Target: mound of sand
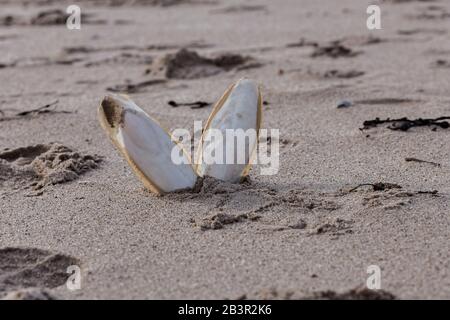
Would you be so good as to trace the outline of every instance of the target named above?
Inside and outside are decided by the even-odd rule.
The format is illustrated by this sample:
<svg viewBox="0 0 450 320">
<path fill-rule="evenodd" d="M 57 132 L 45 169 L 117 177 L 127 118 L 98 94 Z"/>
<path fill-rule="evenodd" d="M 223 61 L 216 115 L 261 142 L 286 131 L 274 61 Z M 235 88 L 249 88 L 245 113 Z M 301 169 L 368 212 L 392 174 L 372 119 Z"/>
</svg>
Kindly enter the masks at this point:
<svg viewBox="0 0 450 320">
<path fill-rule="evenodd" d="M 161 58 L 154 61 L 147 72 L 152 75 L 164 76 L 170 79 L 193 79 L 212 76 L 229 70 L 248 67 L 249 63 L 254 62 L 253 58 L 236 54 L 223 54 L 213 58 L 201 57 L 197 52 L 185 49 L 182 49 L 173 54 L 168 54 Z"/>
<path fill-rule="evenodd" d="M 24 184 L 29 184 L 25 187 L 30 187 L 35 190 L 41 189 L 46 186 L 71 181 L 76 179 L 82 174 L 96 168 L 101 161 L 101 157 L 77 153 L 65 146 L 56 143 L 46 145 L 42 144 L 9 150 L 8 149 L 0 153 L 0 183 L 9 182 Z"/>
</svg>

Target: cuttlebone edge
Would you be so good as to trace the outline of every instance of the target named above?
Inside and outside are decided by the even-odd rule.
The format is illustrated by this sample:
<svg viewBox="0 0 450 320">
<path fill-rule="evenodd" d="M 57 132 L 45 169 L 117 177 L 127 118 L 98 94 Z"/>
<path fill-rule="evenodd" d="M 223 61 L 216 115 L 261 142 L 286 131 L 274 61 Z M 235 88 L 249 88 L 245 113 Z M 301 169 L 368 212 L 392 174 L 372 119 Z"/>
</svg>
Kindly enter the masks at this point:
<svg viewBox="0 0 450 320">
<path fill-rule="evenodd" d="M 201 177 L 200 170 L 200 166 L 202 162 L 203 147 L 203 143 L 205 135 L 210 126 L 212 121 L 216 115 L 223 106 L 232 91 L 238 83 L 242 80 L 247 80 L 249 79 L 244 77 L 231 84 L 226 90 L 219 100 L 218 100 L 210 114 L 204 127 L 202 133 L 198 146 L 197 157 L 196 156 L 197 163 L 193 165 L 198 176 Z M 258 145 L 259 141 L 259 137 L 262 121 L 262 96 L 261 89 L 260 85 L 257 86 L 258 94 L 258 98 L 256 126 L 257 135 L 256 140 L 256 145 L 249 159 L 249 162 L 244 169 L 241 175 L 241 179 L 245 178 L 248 175 L 257 152 Z"/>
<path fill-rule="evenodd" d="M 192 165 L 191 158 L 181 143 L 172 137 L 169 131 L 162 126 L 159 121 L 150 116 L 143 109 L 138 110 L 135 108 L 136 104 L 126 95 L 122 94 L 111 94 L 104 97 L 97 111 L 101 126 L 107 132 L 110 139 L 114 145 L 126 160 L 134 172 L 148 190 L 158 195 L 162 195 L 167 193 L 159 187 L 157 183 L 151 180 L 139 167 L 119 142 L 118 133 L 118 128 L 110 126 L 105 114 L 104 115 L 102 103 L 109 98 L 120 100 L 122 103 L 126 104 L 137 111 L 142 112 L 148 117 L 164 131 L 175 145 L 179 147 L 188 160 L 194 174 L 199 179 L 197 174 Z M 123 116 L 123 107 L 119 106 L 122 110 L 121 118 Z M 127 99 L 124 102 L 123 98 Z"/>
</svg>

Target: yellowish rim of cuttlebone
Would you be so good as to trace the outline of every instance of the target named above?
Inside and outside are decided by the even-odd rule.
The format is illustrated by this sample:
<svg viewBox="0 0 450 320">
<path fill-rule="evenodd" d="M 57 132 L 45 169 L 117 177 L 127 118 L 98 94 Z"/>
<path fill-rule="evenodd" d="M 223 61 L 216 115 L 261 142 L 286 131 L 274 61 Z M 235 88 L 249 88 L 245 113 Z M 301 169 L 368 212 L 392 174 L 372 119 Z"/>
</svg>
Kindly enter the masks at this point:
<svg viewBox="0 0 450 320">
<path fill-rule="evenodd" d="M 202 161 L 202 153 L 203 143 L 206 132 L 209 128 L 213 119 L 219 111 L 223 106 L 225 102 L 228 98 L 231 92 L 238 82 L 246 78 L 242 78 L 237 81 L 229 86 L 225 92 L 217 102 L 214 107 L 203 129 L 202 135 L 199 144 L 199 149 L 197 152 L 197 158 L 198 162 L 194 166 L 197 175 L 199 175 L 199 166 Z M 247 176 L 251 168 L 251 165 L 256 154 L 257 147 L 259 142 L 259 132 L 261 127 L 262 121 L 262 96 L 260 86 L 258 86 L 258 92 L 257 121 L 256 125 L 257 137 L 256 146 L 252 152 L 251 156 L 249 158 L 249 162 L 244 169 L 241 175 L 241 177 Z"/>
<path fill-rule="evenodd" d="M 107 133 L 110 139 L 114 145 L 124 157 L 134 172 L 137 177 L 141 180 L 146 188 L 157 195 L 161 195 L 165 193 L 161 188 L 144 173 L 134 161 L 128 153 L 120 144 L 117 139 L 118 128 L 110 126 L 105 114 L 104 115 L 102 103 L 108 98 L 114 98 L 110 96 L 106 96 L 102 101 L 99 106 L 97 111 L 100 123 L 102 127 Z M 175 140 L 171 134 L 155 119 L 150 116 L 151 115 L 146 114 L 149 118 L 162 128 L 163 130 L 169 137 L 182 151 L 187 158 L 191 164 L 191 160 L 189 154 L 185 150 L 182 144 Z M 129 100 L 131 99 L 126 95 L 119 95 Z M 124 113 L 123 107 L 119 106 L 118 105 Z M 197 175 L 195 171 L 193 167 L 193 172 Z M 120 120 L 118 124 L 120 125 Z M 120 116 L 123 117 L 123 114 Z"/>
</svg>

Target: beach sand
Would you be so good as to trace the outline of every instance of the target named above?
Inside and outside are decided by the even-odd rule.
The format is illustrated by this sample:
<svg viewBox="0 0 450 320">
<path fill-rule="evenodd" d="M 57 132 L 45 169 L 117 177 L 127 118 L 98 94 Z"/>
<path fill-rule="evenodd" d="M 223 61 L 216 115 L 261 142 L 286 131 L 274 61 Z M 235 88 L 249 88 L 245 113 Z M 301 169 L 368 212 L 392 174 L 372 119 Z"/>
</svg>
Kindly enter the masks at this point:
<svg viewBox="0 0 450 320">
<path fill-rule="evenodd" d="M 409 128 L 406 122 L 363 124 L 366 120 L 436 118 L 450 115 L 450 2 L 330 0 L 238 1 L 119 1 L 115 7 L 107 1 L 77 1 L 84 15 L 81 30 L 67 30 L 60 13 L 41 14 L 51 9 L 66 10 L 62 1 L 14 1 L 0 0 L 0 295 L 10 298 L 103 299 L 137 299 L 342 298 L 450 299 L 450 164 L 450 129 L 430 123 Z M 108 91 L 127 92 L 133 100 L 168 129 L 183 128 L 192 129 L 195 120 L 205 122 L 212 108 L 171 107 L 167 102 L 215 102 L 230 84 L 245 76 L 260 82 L 265 103 L 262 127 L 280 130 L 280 169 L 276 175 L 260 175 L 258 165 L 251 170 L 250 181 L 237 185 L 208 180 L 199 193 L 178 193 L 158 197 L 146 191 L 98 124 L 97 107 Z M 367 5 L 374 4 L 381 6 L 382 30 L 366 29 Z M 369 276 L 366 269 L 373 264 L 381 268 L 381 292 L 363 289 Z M 66 268 L 72 264 L 81 267 L 81 289 L 68 290 Z"/>
</svg>

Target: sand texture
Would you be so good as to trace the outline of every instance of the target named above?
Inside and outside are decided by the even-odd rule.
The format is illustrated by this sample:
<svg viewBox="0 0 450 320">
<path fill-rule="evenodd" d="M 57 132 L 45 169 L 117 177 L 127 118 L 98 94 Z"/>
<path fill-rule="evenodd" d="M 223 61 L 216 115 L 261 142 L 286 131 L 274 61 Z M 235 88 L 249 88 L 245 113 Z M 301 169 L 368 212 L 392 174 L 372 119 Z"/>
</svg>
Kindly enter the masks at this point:
<svg viewBox="0 0 450 320">
<path fill-rule="evenodd" d="M 376 1 L 382 11 L 382 30 L 366 29 L 367 6 L 374 1 L 348 0 L 254 0 L 250 1 L 150 0 L 43 1 L 0 0 L 0 298 L 14 299 L 450 299 L 450 45 L 450 2 L 445 0 L 427 1 Z M 196 192 L 181 192 L 158 197 L 147 191 L 111 143 L 97 121 L 97 108 L 105 95 L 112 92 L 125 93 L 166 128 L 192 128 L 195 120 L 206 122 L 213 105 L 231 83 L 245 76 L 260 82 L 264 101 L 263 127 L 280 129 L 280 171 L 275 175 L 260 175 L 258 165 L 251 170 L 249 179 L 238 185 L 207 178 Z M 67 4 L 78 3 L 82 9 L 82 30 L 68 30 L 65 25 Z M 70 291 L 66 286 L 69 265 L 80 266 L 82 273 L 81 290 Z M 381 291 L 365 289 L 370 264 L 381 267 Z"/>
</svg>

